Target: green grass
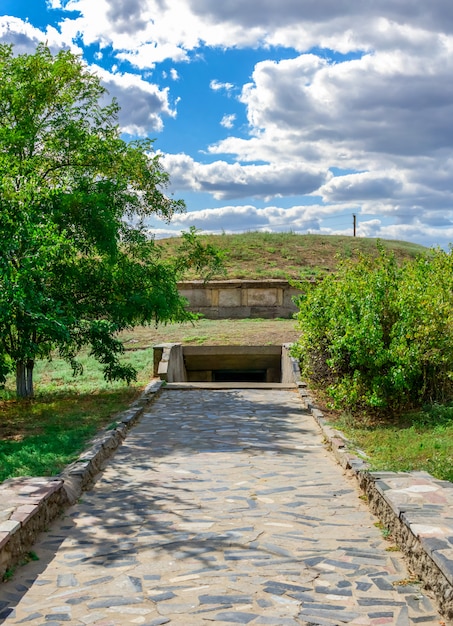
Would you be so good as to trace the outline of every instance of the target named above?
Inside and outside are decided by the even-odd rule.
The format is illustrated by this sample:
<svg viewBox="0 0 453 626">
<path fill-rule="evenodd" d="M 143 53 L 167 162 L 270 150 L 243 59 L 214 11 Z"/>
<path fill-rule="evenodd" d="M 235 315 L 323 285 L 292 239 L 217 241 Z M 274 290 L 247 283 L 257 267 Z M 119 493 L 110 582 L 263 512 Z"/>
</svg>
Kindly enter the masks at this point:
<svg viewBox="0 0 453 626">
<path fill-rule="evenodd" d="M 73 377 L 71 368 L 65 361 L 56 358 L 49 362 L 45 361 L 36 363 L 34 379 L 36 392 L 35 399 L 26 401 L 15 400 L 13 386 L 14 380 L 10 379 L 5 389 L 0 394 L 0 481 L 17 476 L 46 476 L 58 474 L 67 464 L 75 460 L 86 444 L 100 429 L 114 420 L 114 415 L 128 406 L 152 376 L 152 350 L 139 350 L 126 352 L 125 359 L 139 370 L 137 383 L 128 387 L 122 382 L 107 383 L 103 377 L 102 370 L 98 363 L 87 355 L 81 355 L 80 360 L 84 368 L 84 375 Z"/>
<path fill-rule="evenodd" d="M 159 326 L 156 330 L 153 326 L 138 327 L 132 331 L 125 331 L 122 336 L 127 352 L 132 349 L 139 349 L 150 348 L 154 345 L 161 343 L 177 342 L 204 345 L 264 345 L 271 340 L 275 344 L 289 343 L 296 340 L 299 334 L 295 327 L 295 321 L 290 319 L 259 319 L 211 320 L 203 318 L 195 322 L 177 325 Z"/>
<path fill-rule="evenodd" d="M 69 363 L 57 358 L 50 362 L 40 361 L 36 363 L 35 386 L 39 394 L 46 394 L 58 391 L 63 388 L 74 393 L 88 393 L 119 389 L 124 388 L 124 382 L 118 381 L 110 383 L 104 379 L 101 367 L 94 358 L 83 353 L 78 359 L 83 368 L 83 375 L 74 377 Z M 123 361 L 133 365 L 138 373 L 137 385 L 143 385 L 147 383 L 152 374 L 152 349 L 130 349 L 125 352 Z"/>
<path fill-rule="evenodd" d="M 434 405 L 419 411 L 393 418 L 393 420 L 374 422 L 370 419 L 359 421 L 357 417 L 343 416 L 334 421 L 334 425 L 341 430 L 355 447 L 365 453 L 373 470 L 401 471 L 423 470 L 428 472 L 437 478 L 453 482 L 453 406 Z"/>
<path fill-rule="evenodd" d="M 212 244 L 224 252 L 224 261 L 227 279 L 279 279 L 283 280 L 316 277 L 335 271 L 340 257 L 353 259 L 359 252 L 376 254 L 376 239 L 343 236 L 301 235 L 289 232 L 281 233 L 248 232 L 239 234 L 207 235 L 199 236 L 203 242 Z M 382 240 L 382 245 L 387 249 L 394 251 L 397 259 L 413 258 L 418 255 L 427 253 L 428 249 L 416 244 L 400 241 Z M 156 241 L 167 254 L 174 254 L 180 243 L 180 238 L 170 238 Z M 193 275 L 187 279 L 200 277 Z"/>
<path fill-rule="evenodd" d="M 187 336 L 183 338 L 182 342 L 185 344 L 193 344 L 204 345 L 206 342 L 208 338 L 206 335 L 195 335 L 191 336 Z"/>
<path fill-rule="evenodd" d="M 98 430 L 110 422 L 117 411 L 126 408 L 137 394 L 136 389 L 124 387 L 122 389 L 81 394 L 62 393 L 39 397 L 39 401 L 17 402 L 9 402 L 7 407 L 3 402 L 2 411 L 4 415 L 0 430 L 0 481 L 17 476 L 46 476 L 58 474 L 67 464 L 76 459 L 88 440 L 95 435 Z"/>
</svg>

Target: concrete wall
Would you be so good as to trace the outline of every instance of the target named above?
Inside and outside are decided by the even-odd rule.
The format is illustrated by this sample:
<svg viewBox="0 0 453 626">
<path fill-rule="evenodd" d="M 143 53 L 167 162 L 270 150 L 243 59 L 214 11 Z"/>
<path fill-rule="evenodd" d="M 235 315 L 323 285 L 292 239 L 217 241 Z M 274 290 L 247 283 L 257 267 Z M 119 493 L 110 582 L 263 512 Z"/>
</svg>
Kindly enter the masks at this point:
<svg viewBox="0 0 453 626">
<path fill-rule="evenodd" d="M 154 372 L 154 376 L 169 383 L 176 382 L 183 382 L 187 381 L 187 373 L 185 367 L 183 355 L 183 348 L 181 344 L 161 344 L 154 346 L 153 350 L 154 360 L 153 358 Z"/>
<path fill-rule="evenodd" d="M 294 361 L 289 353 L 289 346 L 183 346 L 179 344 L 163 344 L 154 346 L 154 376 L 169 383 L 176 382 L 213 382 L 217 372 L 258 372 L 264 376 L 262 382 L 273 383 L 294 383 Z"/>
<path fill-rule="evenodd" d="M 291 344 L 283 344 L 282 348 L 281 357 L 281 383 L 297 383 L 300 379 L 300 372 L 299 365 L 297 359 L 291 356 Z"/>
<path fill-rule="evenodd" d="M 179 287 L 180 294 L 189 301 L 189 309 L 194 312 L 202 313 L 207 319 L 278 318 L 276 317 L 289 318 L 298 310 L 291 298 L 300 294 L 300 291 L 290 286 L 287 281 L 277 280 L 255 281 L 233 280 L 226 280 L 222 281 L 210 281 L 206 283 L 200 281 L 180 282 Z"/>
</svg>

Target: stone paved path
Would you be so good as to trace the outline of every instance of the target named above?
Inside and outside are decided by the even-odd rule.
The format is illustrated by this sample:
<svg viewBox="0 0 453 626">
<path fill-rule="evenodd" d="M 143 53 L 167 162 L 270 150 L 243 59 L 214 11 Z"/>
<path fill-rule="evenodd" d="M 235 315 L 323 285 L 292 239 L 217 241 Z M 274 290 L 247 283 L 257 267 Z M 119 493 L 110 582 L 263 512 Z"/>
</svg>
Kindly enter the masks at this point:
<svg viewBox="0 0 453 626">
<path fill-rule="evenodd" d="M 310 416 L 304 412 L 297 392 L 284 390 L 164 390 L 108 464 L 102 477 L 91 491 L 44 535 L 34 550 L 41 559 L 20 569 L 13 580 L 0 588 L 0 615 L 8 615 L 3 624 L 125 626 L 230 624 L 319 625 L 391 625 L 439 624 L 443 623 L 429 597 L 410 581 L 399 552 L 392 551 L 354 485 L 323 447 L 319 430 Z"/>
</svg>

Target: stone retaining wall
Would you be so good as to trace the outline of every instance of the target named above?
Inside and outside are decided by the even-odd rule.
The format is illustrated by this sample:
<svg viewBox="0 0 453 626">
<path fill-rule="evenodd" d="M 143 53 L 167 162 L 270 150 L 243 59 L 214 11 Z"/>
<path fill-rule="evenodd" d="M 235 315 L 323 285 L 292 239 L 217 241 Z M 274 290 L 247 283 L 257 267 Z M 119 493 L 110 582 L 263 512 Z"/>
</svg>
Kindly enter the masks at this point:
<svg viewBox="0 0 453 626">
<path fill-rule="evenodd" d="M 63 480 L 56 478 L 18 478 L 4 481 L 0 486 L 0 581 L 8 570 L 23 559 L 31 550 L 39 533 L 43 531 L 57 516 L 62 510 L 66 500 L 63 488 Z"/>
<path fill-rule="evenodd" d="M 327 423 L 321 411 L 316 407 L 305 386 L 301 382 L 299 389 L 302 399 L 318 423 L 328 444 L 340 465 L 345 469 L 351 471 L 366 496 L 370 509 L 379 519 L 391 539 L 404 554 L 414 575 L 433 593 L 445 618 L 453 621 L 453 483 L 436 479 L 426 472 L 370 472 L 366 462 L 358 457 L 350 448 L 347 440 L 342 433 L 330 427 Z"/>
</svg>

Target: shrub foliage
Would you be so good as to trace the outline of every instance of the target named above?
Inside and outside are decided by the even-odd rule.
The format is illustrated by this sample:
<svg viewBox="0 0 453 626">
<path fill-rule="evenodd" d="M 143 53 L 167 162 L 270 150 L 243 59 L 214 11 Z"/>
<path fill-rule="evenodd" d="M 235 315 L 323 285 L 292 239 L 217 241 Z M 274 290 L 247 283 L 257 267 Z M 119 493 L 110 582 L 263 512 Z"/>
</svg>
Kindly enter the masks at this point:
<svg viewBox="0 0 453 626">
<path fill-rule="evenodd" d="M 453 398 L 453 251 L 433 250 L 431 254 L 399 265 L 392 254 L 388 252 L 378 243 L 379 256 L 362 255 L 357 261 L 346 260 L 341 262 L 336 273 L 309 287 L 299 285 L 305 292 L 298 300 L 299 312 L 297 316 L 301 336 L 294 349 L 301 362 L 303 372 L 312 382 L 325 387 L 336 408 L 361 409 L 405 409 L 428 402 L 443 402 Z"/>
</svg>

